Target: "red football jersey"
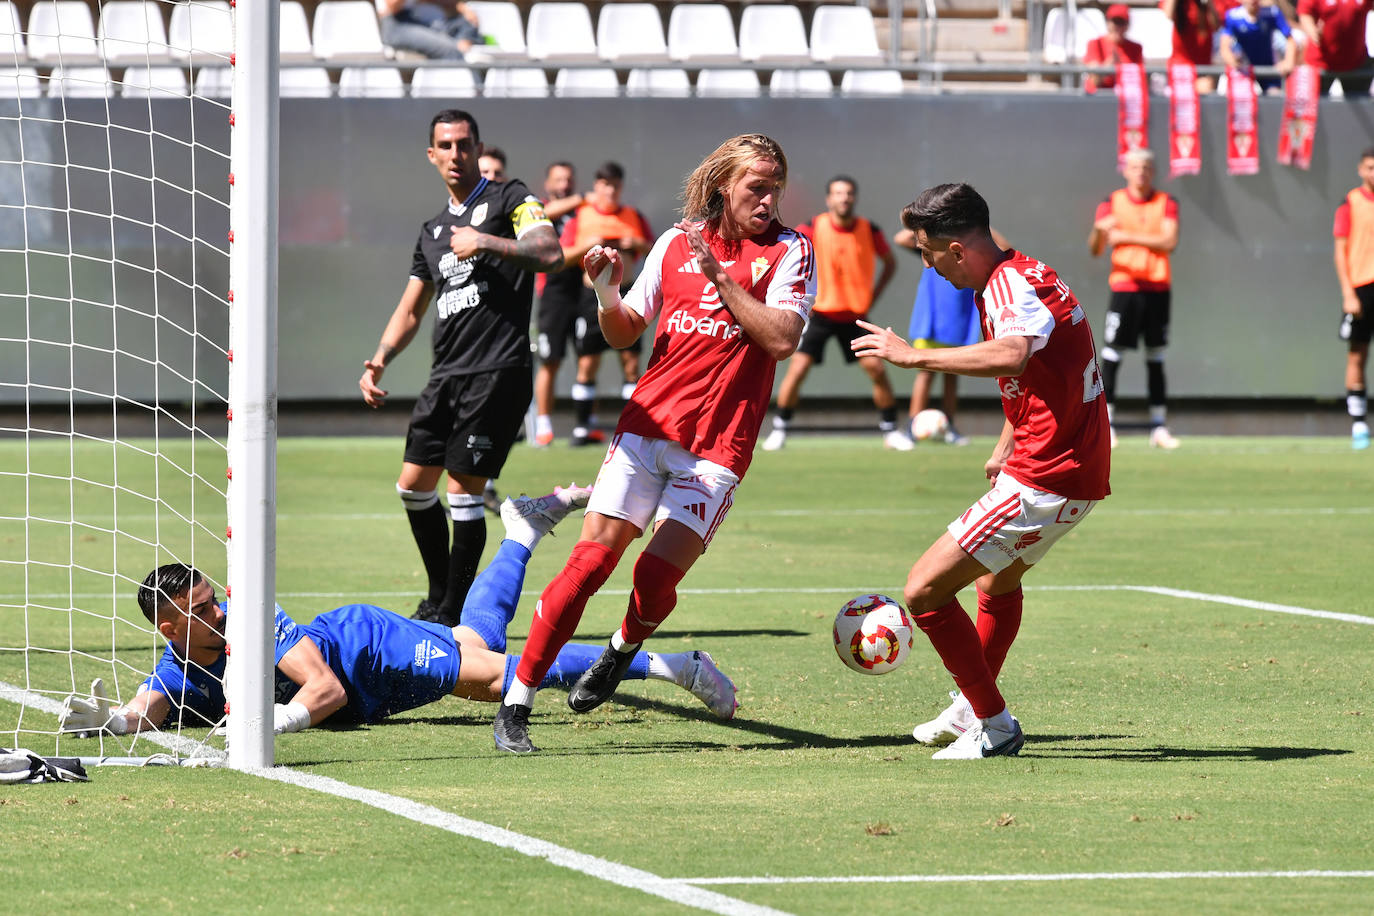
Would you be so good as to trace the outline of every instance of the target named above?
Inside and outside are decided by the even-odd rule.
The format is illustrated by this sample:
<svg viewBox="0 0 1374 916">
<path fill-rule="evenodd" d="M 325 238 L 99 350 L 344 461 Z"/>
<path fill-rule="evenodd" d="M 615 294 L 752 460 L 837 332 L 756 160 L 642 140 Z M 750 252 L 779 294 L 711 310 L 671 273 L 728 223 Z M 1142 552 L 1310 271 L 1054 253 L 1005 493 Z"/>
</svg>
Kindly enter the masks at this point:
<svg viewBox="0 0 1374 916">
<path fill-rule="evenodd" d="M 661 236 L 646 259 L 641 274 L 623 301 L 649 322 L 660 317 L 651 359 L 620 419 L 616 432 L 676 441 L 693 454 L 725 466 L 742 479 L 749 464 L 770 399 L 777 361 L 745 334 L 721 299 L 715 285 L 705 278 L 683 232 L 675 227 Z M 710 230 L 702 230 L 709 246 L 729 275 L 765 305 L 807 317 L 815 298 L 815 261 L 811 243 L 804 236 L 774 221 L 761 235 L 740 242 L 726 241 Z"/>
<path fill-rule="evenodd" d="M 1014 428 L 1014 450 L 1003 469 L 1022 483 L 1072 499 L 1100 499 L 1109 494 L 1110 443 L 1105 398 L 1093 337 L 1086 314 L 1073 293 L 1052 268 L 1015 250 L 1010 257 L 995 269 L 984 289 L 975 296 L 985 339 L 1025 336 L 1033 338 L 1032 354 L 1024 372 L 1019 377 L 998 379 L 1005 415 Z"/>
</svg>

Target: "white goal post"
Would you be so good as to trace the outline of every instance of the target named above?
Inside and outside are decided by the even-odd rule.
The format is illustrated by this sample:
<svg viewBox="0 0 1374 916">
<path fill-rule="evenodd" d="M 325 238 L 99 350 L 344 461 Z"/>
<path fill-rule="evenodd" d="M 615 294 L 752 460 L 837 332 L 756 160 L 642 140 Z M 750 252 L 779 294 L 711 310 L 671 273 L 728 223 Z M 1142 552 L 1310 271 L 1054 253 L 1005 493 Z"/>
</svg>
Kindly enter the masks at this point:
<svg viewBox="0 0 1374 916">
<path fill-rule="evenodd" d="M 0 32 L 0 744 L 99 762 L 222 760 L 240 770 L 271 766 L 275 571 L 279 16 L 276 0 L 42 0 L 23 6 L 0 2 Z M 233 652 L 226 753 L 214 722 L 173 715 L 164 727 L 123 736 L 62 734 L 57 722 L 65 697 L 86 698 L 99 677 L 112 704 L 129 703 L 166 648 L 166 640 L 142 615 L 135 597 L 145 573 L 168 562 L 192 565 L 232 604 L 226 631 Z"/>
</svg>

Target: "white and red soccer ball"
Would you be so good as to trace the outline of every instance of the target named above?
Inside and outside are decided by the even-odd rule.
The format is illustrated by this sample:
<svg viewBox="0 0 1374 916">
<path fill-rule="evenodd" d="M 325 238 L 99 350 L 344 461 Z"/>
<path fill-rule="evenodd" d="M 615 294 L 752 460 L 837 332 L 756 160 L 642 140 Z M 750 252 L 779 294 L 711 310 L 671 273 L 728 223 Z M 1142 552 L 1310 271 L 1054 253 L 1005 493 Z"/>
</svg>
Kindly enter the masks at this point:
<svg viewBox="0 0 1374 916">
<path fill-rule="evenodd" d="M 912 422 L 912 437 L 919 441 L 926 441 L 943 438 L 949 429 L 949 420 L 946 414 L 939 409 L 927 408 L 917 413 Z"/>
<path fill-rule="evenodd" d="M 912 648 L 914 627 L 906 610 L 898 601 L 883 595 L 873 594 L 854 598 L 845 604 L 836 615 L 833 630 L 835 650 L 846 666 L 860 673 L 876 675 L 892 671 L 904 662 Z"/>
</svg>

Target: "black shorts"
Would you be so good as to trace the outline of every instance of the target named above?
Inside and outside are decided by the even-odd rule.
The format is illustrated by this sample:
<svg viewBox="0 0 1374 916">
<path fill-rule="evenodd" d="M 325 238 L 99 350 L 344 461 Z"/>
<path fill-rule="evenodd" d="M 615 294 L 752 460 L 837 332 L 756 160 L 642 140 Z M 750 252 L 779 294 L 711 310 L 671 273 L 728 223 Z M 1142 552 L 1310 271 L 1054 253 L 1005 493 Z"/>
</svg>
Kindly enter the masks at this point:
<svg viewBox="0 0 1374 916">
<path fill-rule="evenodd" d="M 1171 291 L 1112 291 L 1106 319 L 1103 338 L 1104 344 L 1113 348 L 1129 350 L 1136 349 L 1143 332 L 1144 343 L 1147 348 L 1159 348 L 1167 345 L 1170 319 Z"/>
<path fill-rule="evenodd" d="M 515 367 L 470 374 L 432 378 L 417 399 L 407 432 L 404 460 L 409 463 L 429 467 L 441 466 L 451 472 L 490 478 L 498 476 L 523 424 L 524 417 L 532 397 L 532 379 L 529 367 Z"/>
<path fill-rule="evenodd" d="M 597 302 L 593 290 L 579 286 L 577 292 L 546 295 L 540 299 L 537 348 L 541 363 L 561 362 L 570 342 L 576 357 L 603 353 L 608 347 L 597 320 Z"/>
<path fill-rule="evenodd" d="M 1339 335 L 1342 340 L 1347 341 L 1352 349 L 1370 344 L 1371 338 L 1371 316 L 1374 316 L 1374 283 L 1356 287 L 1354 291 L 1361 305 L 1362 315 L 1357 318 L 1343 312 Z"/>
<path fill-rule="evenodd" d="M 812 312 L 809 317 L 797 351 L 810 356 L 816 366 L 822 364 L 826 343 L 832 337 L 837 340 L 843 357 L 847 363 L 854 363 L 858 358 L 850 347 L 852 341 L 866 332 L 853 321 L 835 321 L 822 314 Z"/>
</svg>

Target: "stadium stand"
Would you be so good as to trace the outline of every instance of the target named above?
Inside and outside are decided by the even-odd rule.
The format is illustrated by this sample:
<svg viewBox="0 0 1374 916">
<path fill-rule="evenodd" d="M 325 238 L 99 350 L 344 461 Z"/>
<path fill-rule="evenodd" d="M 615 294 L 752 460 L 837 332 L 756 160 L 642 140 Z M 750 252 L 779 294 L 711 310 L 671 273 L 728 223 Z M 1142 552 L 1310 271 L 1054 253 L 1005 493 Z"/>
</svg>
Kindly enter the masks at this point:
<svg viewBox="0 0 1374 916">
<path fill-rule="evenodd" d="M 560 60 L 593 59 L 598 57 L 596 40 L 589 11 L 584 4 L 577 2 L 536 2 L 530 7 L 526 31 L 527 55 L 534 60 L 553 58 Z"/>
<path fill-rule="evenodd" d="M 113 87 L 108 71 L 103 67 L 59 67 L 53 69 L 48 80 L 48 96 L 56 98 L 97 98 L 110 96 Z"/>
<path fill-rule="evenodd" d="M 398 70 L 393 67 L 357 66 L 343 68 L 339 76 L 338 94 L 343 97 L 378 98 L 399 98 L 406 94 L 405 85 Z"/>
<path fill-rule="evenodd" d="M 147 63 L 170 59 L 166 30 L 159 5 L 143 0 L 111 0 L 100 8 L 97 36 L 107 60 L 116 65 L 121 62 Z"/>
<path fill-rule="evenodd" d="M 669 57 L 675 61 L 699 63 L 739 62 L 739 50 L 734 22 L 727 6 L 716 3 L 695 3 L 675 6 L 669 20 L 667 40 Z"/>
<path fill-rule="evenodd" d="M 29 67 L 0 68 L 0 98 L 10 99 L 31 98 L 41 96 L 41 84 L 36 69 Z"/>
<path fill-rule="evenodd" d="M 523 19 L 518 5 L 508 0 L 470 0 L 468 6 L 478 15 L 480 32 L 490 40 L 482 50 L 485 55 L 494 59 L 513 58 L 524 58 L 527 51 Z"/>
<path fill-rule="evenodd" d="M 779 69 L 772 72 L 769 83 L 769 93 L 773 96 L 828 96 L 834 93 L 834 85 L 828 71 L 820 69 L 793 69 L 789 70 Z"/>
<path fill-rule="evenodd" d="M 1130 24 L 1126 33 L 1127 38 L 1142 45 L 1146 62 L 1167 60 L 1172 55 L 1173 30 L 1173 21 L 1158 9 L 1137 7 L 1132 10 Z"/>
<path fill-rule="evenodd" d="M 727 97 L 756 96 L 760 93 L 761 85 L 757 74 L 751 70 L 712 69 L 708 68 L 700 71 L 697 78 L 696 87 L 697 95 L 705 97 Z"/>
<path fill-rule="evenodd" d="M 29 14 L 27 34 L 27 48 L 29 57 L 35 61 L 56 66 L 64 63 L 70 66 L 74 61 L 95 63 L 99 55 L 91 9 L 81 0 L 41 0 L 34 5 Z"/>
<path fill-rule="evenodd" d="M 548 83 L 544 70 L 537 68 L 511 67 L 513 68 L 493 68 L 484 75 L 483 95 L 493 97 L 542 97 L 548 94 Z"/>
<path fill-rule="evenodd" d="M 309 24 L 304 7 L 298 0 L 284 0 L 280 6 L 280 36 L 279 45 L 282 63 L 312 61 L 315 57 Z"/>
<path fill-rule="evenodd" d="M 904 90 L 904 82 L 900 72 L 895 70 L 846 70 L 841 80 L 840 89 L 842 95 L 901 95 Z"/>
<path fill-rule="evenodd" d="M 180 67 L 168 66 L 131 66 L 125 69 L 119 94 L 124 97 L 146 98 L 150 97 L 169 96 L 184 97 L 187 93 L 187 82 L 184 70 Z"/>
<path fill-rule="evenodd" d="M 685 97 L 691 95 L 692 87 L 686 71 L 678 68 L 664 68 L 652 69 L 636 68 L 629 72 L 626 83 L 626 94 L 630 96 Z"/>
<path fill-rule="evenodd" d="M 817 62 L 878 61 L 882 56 L 878 45 L 872 13 L 866 7 L 828 5 L 817 7 L 813 16 L 810 37 L 811 58 Z"/>
<path fill-rule="evenodd" d="M 414 70 L 410 84 L 411 95 L 415 97 L 457 97 L 466 98 L 476 96 L 479 88 L 477 80 L 470 69 L 450 67 L 425 67 Z"/>
<path fill-rule="evenodd" d="M 557 72 L 554 83 L 554 94 L 559 97 L 614 96 L 619 95 L 620 85 L 615 70 L 608 68 L 593 68 L 591 69 L 561 69 Z"/>
<path fill-rule="evenodd" d="M 739 52 L 741 60 L 759 62 L 802 63 L 809 61 L 810 53 L 801 12 L 797 7 L 788 5 L 750 5 L 742 11 L 739 29 Z"/>
<path fill-rule="evenodd" d="M 606 61 L 665 62 L 669 60 L 666 39 L 659 10 L 651 3 L 628 2 L 624 3 L 608 3 L 602 7 L 597 23 L 596 42 L 599 56 Z"/>
<path fill-rule="evenodd" d="M 315 9 L 312 33 L 312 39 L 315 56 L 326 60 L 334 57 L 363 58 L 372 57 L 383 61 L 388 55 L 381 41 L 379 25 L 374 5 L 368 0 L 322 0 Z"/>
<path fill-rule="evenodd" d="M 232 51 L 232 22 L 229 4 L 224 0 L 203 0 L 179 5 L 173 6 L 168 29 L 168 42 L 173 55 L 196 64 L 226 59 Z M 193 46 L 198 50 L 193 56 L 190 51 Z"/>
<path fill-rule="evenodd" d="M 322 67 L 290 67 L 281 69 L 279 84 L 282 97 L 291 98 L 318 98 L 331 96 L 334 90 L 328 71 Z"/>
<path fill-rule="evenodd" d="M 1051 63 L 1062 63 L 1069 59 L 1069 18 L 1064 8 L 1055 8 L 1048 11 L 1043 28 L 1044 36 L 1042 54 L 1045 61 Z M 1073 59 L 1078 60 L 1083 57 L 1091 40 L 1106 33 L 1106 18 L 1099 9 L 1079 9 L 1073 20 Z"/>
</svg>

